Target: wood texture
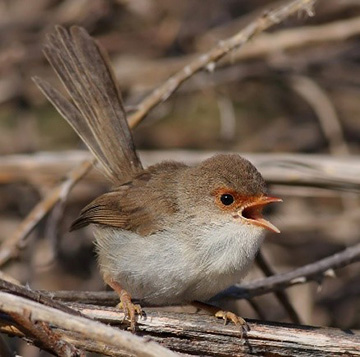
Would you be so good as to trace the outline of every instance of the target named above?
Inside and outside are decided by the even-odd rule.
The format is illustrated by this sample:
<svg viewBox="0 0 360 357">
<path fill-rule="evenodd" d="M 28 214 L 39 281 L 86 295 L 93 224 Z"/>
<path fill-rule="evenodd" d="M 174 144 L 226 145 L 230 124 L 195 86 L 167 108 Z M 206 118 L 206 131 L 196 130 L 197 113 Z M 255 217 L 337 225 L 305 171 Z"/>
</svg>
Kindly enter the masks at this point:
<svg viewBox="0 0 360 357">
<path fill-rule="evenodd" d="M 239 330 L 231 324 L 227 325 L 211 316 L 187 313 L 173 313 L 147 308 L 145 309 L 146 317 L 139 321 L 137 335 L 146 337 L 146 341 L 155 341 L 179 353 L 192 354 L 204 356 L 241 356 L 245 355 L 266 356 L 356 356 L 360 355 L 360 336 L 358 331 L 343 331 L 338 329 L 280 323 L 264 322 L 249 320 L 250 330 L 245 338 L 241 340 Z M 71 330 L 69 324 L 65 326 L 54 311 L 54 317 L 47 316 L 46 321 L 53 324 L 54 331 L 61 338 L 79 348 L 114 356 L 128 356 L 132 354 L 116 347 L 110 343 L 106 344 L 101 340 L 90 339 L 93 334 L 90 322 L 88 329 L 82 331 L 78 329 Z M 72 306 L 86 316 L 123 329 L 128 327 L 128 323 L 123 321 L 123 314 L 117 308 L 78 304 Z M 2 320 L 1 331 L 11 335 L 22 335 L 16 328 L 16 324 L 9 323 L 5 326 Z M 33 319 L 43 319 L 37 309 L 42 309 L 41 304 L 32 303 Z M 103 336 L 102 329 L 107 332 L 110 327 L 103 324 L 97 324 L 98 334 Z"/>
</svg>

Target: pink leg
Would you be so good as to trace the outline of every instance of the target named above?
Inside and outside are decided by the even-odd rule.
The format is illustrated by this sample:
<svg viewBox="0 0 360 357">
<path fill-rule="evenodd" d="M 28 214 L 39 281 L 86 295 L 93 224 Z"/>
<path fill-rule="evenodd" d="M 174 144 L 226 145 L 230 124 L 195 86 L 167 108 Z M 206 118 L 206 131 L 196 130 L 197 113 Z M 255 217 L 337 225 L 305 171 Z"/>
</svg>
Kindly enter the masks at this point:
<svg viewBox="0 0 360 357">
<path fill-rule="evenodd" d="M 119 295 L 120 302 L 117 306 L 123 310 L 125 315 L 130 321 L 130 327 L 133 333 L 135 332 L 136 322 L 136 315 L 142 315 L 142 311 L 141 306 L 137 304 L 133 304 L 131 300 L 131 295 L 125 290 L 116 282 L 110 278 L 104 277 L 105 282 Z"/>
</svg>

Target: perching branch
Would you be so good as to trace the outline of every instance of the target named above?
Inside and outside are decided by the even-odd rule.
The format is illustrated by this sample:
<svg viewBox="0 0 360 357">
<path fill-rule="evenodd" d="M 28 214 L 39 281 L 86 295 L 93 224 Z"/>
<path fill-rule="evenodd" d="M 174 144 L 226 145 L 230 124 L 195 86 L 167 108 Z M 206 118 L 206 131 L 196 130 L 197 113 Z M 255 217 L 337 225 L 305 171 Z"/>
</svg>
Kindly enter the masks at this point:
<svg viewBox="0 0 360 357">
<path fill-rule="evenodd" d="M 360 355 L 360 341 L 356 331 L 349 332 L 336 329 L 307 326 L 249 321 L 250 330 L 242 340 L 237 327 L 231 324 L 225 325 L 220 321 L 211 316 L 195 314 L 173 313 L 161 312 L 146 308 L 146 317 L 138 322 L 138 334 L 145 335 L 151 338 L 146 340 L 108 325 L 128 327 L 123 325 L 123 313 L 115 308 L 108 308 L 97 306 L 75 305 L 81 312 L 89 317 L 99 321 L 93 321 L 85 318 L 71 317 L 64 313 L 21 298 L 4 293 L 0 293 L 0 310 L 6 313 L 23 312 L 25 308 L 31 311 L 32 321 L 43 321 L 50 324 L 57 336 L 80 349 L 112 356 L 128 356 L 129 352 L 141 356 L 172 356 L 176 354 L 152 341 L 156 341 L 181 353 L 201 355 L 240 356 L 247 354 L 263 356 L 264 354 L 279 355 L 308 355 L 315 356 Z M 16 322 L 0 320 L 0 331 L 12 335 L 23 336 L 16 326 Z"/>
<path fill-rule="evenodd" d="M 99 343 L 103 344 L 105 353 L 107 346 L 114 348 L 120 353 L 131 353 L 137 356 L 142 356 L 165 357 L 176 356 L 176 354 L 154 342 L 149 341 L 125 331 L 120 330 L 90 319 L 84 317 L 71 315 L 65 312 L 37 303 L 33 301 L 4 292 L 0 292 L 0 310 L 8 315 L 15 314 L 22 316 L 28 314 L 33 322 L 40 322 L 54 325 L 65 330 L 77 333 L 81 336 L 86 338 L 95 340 Z"/>
</svg>

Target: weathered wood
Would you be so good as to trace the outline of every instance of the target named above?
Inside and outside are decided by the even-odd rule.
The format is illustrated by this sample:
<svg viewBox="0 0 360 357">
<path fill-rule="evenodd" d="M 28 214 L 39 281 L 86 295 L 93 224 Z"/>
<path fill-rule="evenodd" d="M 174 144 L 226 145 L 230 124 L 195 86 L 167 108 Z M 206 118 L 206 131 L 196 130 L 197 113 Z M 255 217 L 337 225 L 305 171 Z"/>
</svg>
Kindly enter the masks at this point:
<svg viewBox="0 0 360 357">
<path fill-rule="evenodd" d="M 343 331 L 339 329 L 255 321 L 249 319 L 250 330 L 245 339 L 241 340 L 238 328 L 231 324 L 224 325 L 222 321 L 208 315 L 158 312 L 151 309 L 145 309 L 147 316 L 139 321 L 139 331 L 141 335 L 145 334 L 160 343 L 178 352 L 191 354 L 225 356 L 238 356 L 243 354 L 262 355 L 266 354 L 283 356 L 310 356 L 341 355 L 345 353 L 352 355 L 360 355 L 360 333 L 352 331 Z M 112 324 L 117 324 L 123 319 L 123 314 L 112 308 L 78 306 L 80 311 L 87 316 Z"/>
<path fill-rule="evenodd" d="M 344 331 L 340 329 L 257 321 L 249 320 L 250 329 L 245 338 L 241 340 L 238 328 L 231 324 L 225 325 L 219 320 L 211 316 L 196 314 L 167 312 L 149 308 L 145 308 L 146 317 L 139 319 L 137 335 L 157 342 L 179 353 L 192 354 L 204 356 L 234 356 L 253 355 L 262 356 L 266 355 L 277 356 L 356 356 L 360 355 L 360 331 Z M 79 348 L 114 356 L 126 356 L 131 355 L 118 348 L 90 338 L 85 330 L 82 333 L 66 330 L 57 323 L 54 327 L 54 331 L 61 338 Z M 128 323 L 123 321 L 124 315 L 117 308 L 78 304 L 74 304 L 70 307 L 77 309 L 86 316 L 123 329 L 128 327 Z M 9 329 L 10 322 L 7 327 L 3 324 L 0 330 L 10 335 L 20 335 L 15 328 Z"/>
<path fill-rule="evenodd" d="M 0 292 L 0 311 L 6 314 L 5 319 L 1 324 L 5 325 L 7 320 L 14 314 L 28 316 L 34 324 L 39 323 L 45 323 L 52 327 L 57 326 L 63 329 L 75 332 L 88 339 L 99 341 L 101 344 L 113 346 L 119 350 L 123 350 L 133 355 L 147 357 L 167 357 L 176 356 L 176 354 L 154 342 L 147 341 L 128 332 L 119 330 L 106 325 L 81 316 L 76 316 L 36 302 L 8 293 Z M 18 329 L 22 331 L 23 326 L 19 324 Z M 36 336 L 28 336 L 25 329 L 26 336 L 31 339 Z M 62 336 L 58 336 L 59 342 Z M 12 325 L 9 322 L 7 326 Z M 5 315 L 2 315 L 3 320 Z"/>
</svg>

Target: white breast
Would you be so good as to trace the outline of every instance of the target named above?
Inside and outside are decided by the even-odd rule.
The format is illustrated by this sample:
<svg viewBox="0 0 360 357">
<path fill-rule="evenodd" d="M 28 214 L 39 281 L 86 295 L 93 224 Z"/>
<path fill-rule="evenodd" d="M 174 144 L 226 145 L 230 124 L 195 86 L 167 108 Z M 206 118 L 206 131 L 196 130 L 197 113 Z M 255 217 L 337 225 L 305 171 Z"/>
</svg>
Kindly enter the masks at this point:
<svg viewBox="0 0 360 357">
<path fill-rule="evenodd" d="M 209 225 L 207 231 L 198 240 L 196 248 L 193 252 L 193 260 L 196 265 L 196 272 L 197 278 L 193 284 L 188 288 L 197 299 L 208 299 L 228 287 L 240 281 L 242 277 L 246 274 L 263 240 L 263 229 L 250 225 L 243 225 L 236 222 L 220 226 L 216 226 Z"/>
<path fill-rule="evenodd" d="M 165 230 L 150 236 L 142 237 L 132 232 L 101 227 L 97 227 L 95 232 L 99 254 L 100 267 L 103 272 L 111 272 L 111 276 L 126 290 L 135 298 L 143 299 L 150 303 L 159 305 L 176 304 L 196 300 L 207 300 L 219 292 L 239 281 L 244 275 L 252 262 L 263 239 L 263 229 L 250 225 L 244 225 L 238 222 L 229 222 L 223 225 L 207 224 L 195 230 L 183 223 L 179 234 L 179 225 L 176 230 L 177 236 L 174 236 L 175 232 Z"/>
</svg>

